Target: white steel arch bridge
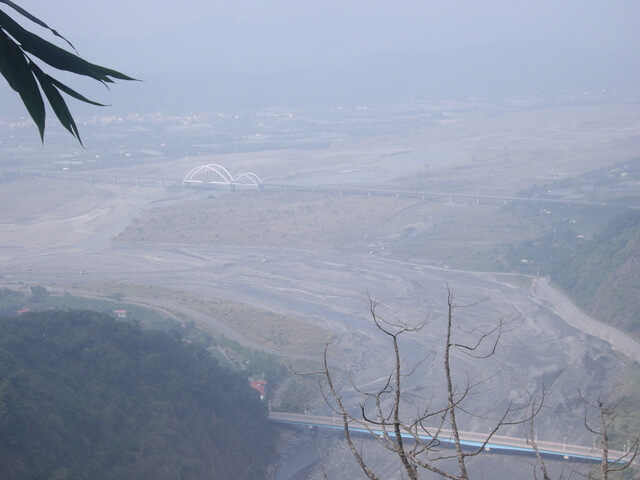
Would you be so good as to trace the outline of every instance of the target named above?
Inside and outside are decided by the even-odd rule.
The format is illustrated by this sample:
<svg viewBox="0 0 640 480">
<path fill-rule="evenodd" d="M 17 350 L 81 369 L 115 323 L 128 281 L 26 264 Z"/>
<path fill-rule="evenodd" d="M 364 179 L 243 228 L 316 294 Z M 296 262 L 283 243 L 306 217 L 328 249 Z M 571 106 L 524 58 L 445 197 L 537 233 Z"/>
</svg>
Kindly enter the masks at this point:
<svg viewBox="0 0 640 480">
<path fill-rule="evenodd" d="M 237 186 L 257 187 L 260 191 L 263 187 L 263 182 L 255 173 L 249 172 L 233 175 L 223 166 L 216 164 L 207 164 L 198 166 L 189 171 L 183 180 L 183 186 L 196 185 L 228 185 L 232 191 Z"/>
</svg>

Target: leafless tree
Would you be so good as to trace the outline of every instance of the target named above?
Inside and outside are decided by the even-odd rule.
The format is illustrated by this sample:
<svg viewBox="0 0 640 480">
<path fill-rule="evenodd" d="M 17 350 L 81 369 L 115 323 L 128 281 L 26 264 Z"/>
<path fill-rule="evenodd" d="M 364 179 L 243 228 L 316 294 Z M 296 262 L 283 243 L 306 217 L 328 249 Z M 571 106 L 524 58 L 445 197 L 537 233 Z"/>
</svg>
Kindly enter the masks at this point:
<svg viewBox="0 0 640 480">
<path fill-rule="evenodd" d="M 457 351 L 481 361 L 495 356 L 503 335 L 510 327 L 512 320 L 498 320 L 496 324 L 488 327 L 478 326 L 465 330 L 455 317 L 456 310 L 474 305 L 462 305 L 455 302 L 453 292 L 448 288 L 448 305 L 442 357 L 443 390 L 447 397 L 439 402 L 434 396 L 414 412 L 407 412 L 407 404 L 402 400 L 407 378 L 416 375 L 418 364 L 408 368 L 401 358 L 400 337 L 422 331 L 435 320 L 431 317 L 413 325 L 402 320 L 386 321 L 377 312 L 378 303 L 369 298 L 370 315 L 379 332 L 387 336 L 393 350 L 393 361 L 383 386 L 372 391 L 360 388 L 351 379 L 351 386 L 361 397 L 357 414 L 350 413 L 336 385 L 327 360 L 327 348 L 325 348 L 323 370 L 307 374 L 321 374 L 327 382 L 323 391 L 324 399 L 342 419 L 345 439 L 353 455 L 368 478 L 374 480 L 381 479 L 367 462 L 353 440 L 351 429 L 357 427 L 364 429 L 386 449 L 397 456 L 407 477 L 411 480 L 418 480 L 420 470 L 424 469 L 451 480 L 468 480 L 467 459 L 481 453 L 491 441 L 500 428 L 512 425 L 521 425 L 532 420 L 542 406 L 542 400 L 519 407 L 510 402 L 501 414 L 493 415 L 489 433 L 477 441 L 480 445 L 472 449 L 463 448 L 464 435 L 461 431 L 459 414 L 488 420 L 486 414 L 474 412 L 467 408 L 468 401 L 480 386 L 490 380 L 493 376 L 478 379 L 468 375 L 464 381 L 458 382 L 452 364 L 453 351 Z M 408 422 L 404 421 L 409 413 L 414 413 Z"/>
<path fill-rule="evenodd" d="M 603 480 L 608 480 L 610 473 L 621 472 L 630 468 L 638 469 L 638 465 L 634 463 L 640 452 L 640 434 L 636 435 L 634 439 L 628 441 L 622 452 L 612 452 L 609 446 L 611 429 L 619 419 L 622 400 L 613 400 L 614 390 L 610 390 L 607 394 L 600 394 L 595 401 L 587 400 L 583 393 L 579 390 L 579 396 L 584 407 L 583 421 L 586 429 L 594 435 L 593 453 L 601 457 L 599 468 L 589 470 L 586 472 L 573 470 L 569 473 L 592 479 L 599 478 Z M 544 460 L 538 447 L 533 418 L 530 419 L 524 427 L 527 443 L 531 446 L 535 453 L 537 461 L 534 472 L 534 477 L 537 478 L 537 468 L 542 474 L 543 480 L 551 480 Z M 540 399 L 534 399 L 531 403 L 531 409 L 537 409 L 538 404 L 544 402 L 545 389 Z M 596 445 L 596 438 L 600 439 Z M 561 473 L 560 478 L 565 478 Z M 612 453 L 615 453 L 612 460 Z"/>
<path fill-rule="evenodd" d="M 538 479 L 538 468 L 542 476 L 543 480 L 551 480 L 546 464 L 542 456 L 538 445 L 537 434 L 533 415 L 528 421 L 523 424 L 523 431 L 528 444 L 531 446 L 534 451 L 536 459 L 536 462 L 534 466 L 534 478 Z M 542 388 L 542 393 L 540 397 L 533 397 L 530 403 L 531 411 L 540 411 L 544 403 L 544 396 L 550 387 Z M 560 478 L 563 478 L 561 474 Z"/>
<path fill-rule="evenodd" d="M 594 401 L 588 400 L 581 391 L 580 398 L 585 405 L 584 422 L 586 429 L 599 439 L 599 445 L 602 452 L 602 459 L 600 465 L 600 479 L 608 480 L 610 473 L 620 472 L 629 468 L 638 468 L 634 463 L 640 452 L 640 434 L 638 434 L 625 445 L 623 452 L 617 452 L 613 459 L 610 447 L 610 434 L 613 426 L 619 419 L 621 399 L 614 399 L 614 394 L 612 389 L 606 394 L 602 394 Z M 590 472 L 588 478 L 596 478 L 595 472 Z"/>
</svg>

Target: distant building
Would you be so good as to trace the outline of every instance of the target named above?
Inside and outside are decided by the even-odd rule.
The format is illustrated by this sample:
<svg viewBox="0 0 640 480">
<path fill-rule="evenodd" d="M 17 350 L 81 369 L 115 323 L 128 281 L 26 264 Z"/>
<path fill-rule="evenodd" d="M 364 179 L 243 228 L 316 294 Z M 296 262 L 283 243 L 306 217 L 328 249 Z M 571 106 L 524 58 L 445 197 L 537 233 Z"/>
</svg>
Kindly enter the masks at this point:
<svg viewBox="0 0 640 480">
<path fill-rule="evenodd" d="M 259 392 L 261 400 L 264 400 L 266 397 L 266 389 L 267 383 L 265 380 L 261 379 L 260 380 L 252 381 L 250 382 L 250 386 Z"/>
<path fill-rule="evenodd" d="M 127 311 L 125 310 L 113 310 L 113 311 L 117 316 L 119 318 L 127 318 Z"/>
</svg>

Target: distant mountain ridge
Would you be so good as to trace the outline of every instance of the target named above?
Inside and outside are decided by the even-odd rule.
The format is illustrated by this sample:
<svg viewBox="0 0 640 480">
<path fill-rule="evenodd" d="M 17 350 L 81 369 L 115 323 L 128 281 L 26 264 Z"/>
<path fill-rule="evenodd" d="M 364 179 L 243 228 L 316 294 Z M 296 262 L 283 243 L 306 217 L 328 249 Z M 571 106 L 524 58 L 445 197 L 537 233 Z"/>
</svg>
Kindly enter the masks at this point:
<svg viewBox="0 0 640 480">
<path fill-rule="evenodd" d="M 71 110 L 82 114 L 150 112 L 183 113 L 187 111 L 208 111 L 285 106 L 294 107 L 405 103 L 432 100 L 457 100 L 475 97 L 494 99 L 514 95 L 562 95 L 586 92 L 615 91 L 622 95 L 638 91 L 640 76 L 637 60 L 613 53 L 591 50 L 577 44 L 556 40 L 509 44 L 492 44 L 463 47 L 428 55 L 382 52 L 355 58 L 349 61 L 266 73 L 217 72 L 214 58 L 198 72 L 178 72 L 158 74 L 135 73 L 145 82 L 137 85 L 117 85 L 107 95 L 99 90 L 98 98 L 113 106 L 103 109 L 74 104 Z M 11 101 L 5 109 L 14 114 L 25 114 L 17 101 Z"/>
<path fill-rule="evenodd" d="M 640 72 L 631 60 L 600 52 L 586 50 L 578 45 L 550 41 L 546 42 L 491 45 L 461 48 L 433 55 L 406 55 L 390 53 L 372 54 L 339 64 L 265 74 L 249 74 L 203 73 L 188 75 L 154 76 L 148 80 L 149 94 L 137 101 L 145 101 L 147 110 L 155 104 L 160 111 L 164 105 L 171 110 L 181 107 L 214 110 L 224 108 L 252 108 L 272 106 L 297 106 L 393 103 L 448 99 L 462 99 L 475 96 L 489 98 L 503 98 L 510 95 L 527 94 L 544 94 L 559 95 L 571 93 L 603 90 L 624 92 L 635 91 L 640 83 Z M 161 91 L 170 92 L 177 97 L 161 99 Z M 130 103 L 118 100 L 119 105 Z"/>
</svg>

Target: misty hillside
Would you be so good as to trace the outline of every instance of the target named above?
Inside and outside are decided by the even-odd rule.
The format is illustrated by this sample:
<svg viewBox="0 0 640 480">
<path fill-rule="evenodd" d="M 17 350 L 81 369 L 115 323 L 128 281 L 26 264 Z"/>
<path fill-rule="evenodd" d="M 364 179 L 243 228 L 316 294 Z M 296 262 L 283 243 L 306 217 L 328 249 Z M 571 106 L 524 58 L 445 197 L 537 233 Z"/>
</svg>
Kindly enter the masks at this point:
<svg viewBox="0 0 640 480">
<path fill-rule="evenodd" d="M 244 378 L 220 368 L 204 349 L 185 344 L 173 336 L 158 331 L 146 330 L 91 311 L 49 311 L 0 319 L 0 478 L 7 480 L 36 478 L 75 479 L 169 478 L 204 479 L 259 478 L 272 454 L 265 408 Z"/>
<path fill-rule="evenodd" d="M 595 316 L 617 327 L 628 331 L 636 337 L 640 336 L 640 304 L 637 299 L 640 288 L 640 214 L 634 211 L 614 218 L 608 225 L 606 230 L 567 259 L 555 275 L 558 283 L 573 294 L 584 307 Z"/>
<path fill-rule="evenodd" d="M 201 110 L 240 107 L 332 105 L 411 102 L 417 100 L 461 99 L 473 96 L 501 98 L 507 95 L 523 95 L 538 94 L 561 95 L 608 90 L 628 91 L 635 89 L 640 80 L 626 59 L 586 50 L 579 46 L 550 42 L 462 48 L 428 56 L 381 53 L 360 57 L 344 63 L 260 75 L 218 74 L 174 75 L 150 78 L 148 97 L 115 102 L 121 105 L 128 104 L 137 105 L 140 110 L 184 107 Z M 175 92 L 172 96 L 161 96 L 166 91 Z"/>
<path fill-rule="evenodd" d="M 167 74 L 135 72 L 145 82 L 113 88 L 108 94 L 108 113 L 143 112 L 181 113 L 187 111 L 215 111 L 227 109 L 285 106 L 294 107 L 381 104 L 436 100 L 456 100 L 477 97 L 497 99 L 517 95 L 581 96 L 585 94 L 625 95 L 636 90 L 640 79 L 633 60 L 620 55 L 591 50 L 579 44 L 552 40 L 544 42 L 515 42 L 511 44 L 489 44 L 456 48 L 429 55 L 380 52 L 354 57 L 347 61 L 317 62 L 314 67 L 282 69 L 261 73 L 246 73 L 219 69 L 215 57 L 205 58 L 199 71 L 182 71 L 175 69 Z M 16 99 L 10 98 L 4 114 L 25 115 L 24 108 Z M 78 114 L 95 115 L 96 109 L 74 101 L 72 111 Z M 96 89 L 95 98 L 104 98 L 104 92 Z"/>
<path fill-rule="evenodd" d="M 637 300 L 640 286 L 640 213 L 633 210 L 613 216 L 604 229 L 592 237 L 576 242 L 576 232 L 568 226 L 560 225 L 547 235 L 532 241 L 522 242 L 508 252 L 513 268 L 523 270 L 535 276 L 538 268 L 540 274 L 549 275 L 553 281 L 563 289 L 585 310 L 592 316 L 630 333 L 637 338 L 640 334 L 640 305 Z M 530 259 L 527 265 L 520 263 L 521 258 Z"/>
</svg>

